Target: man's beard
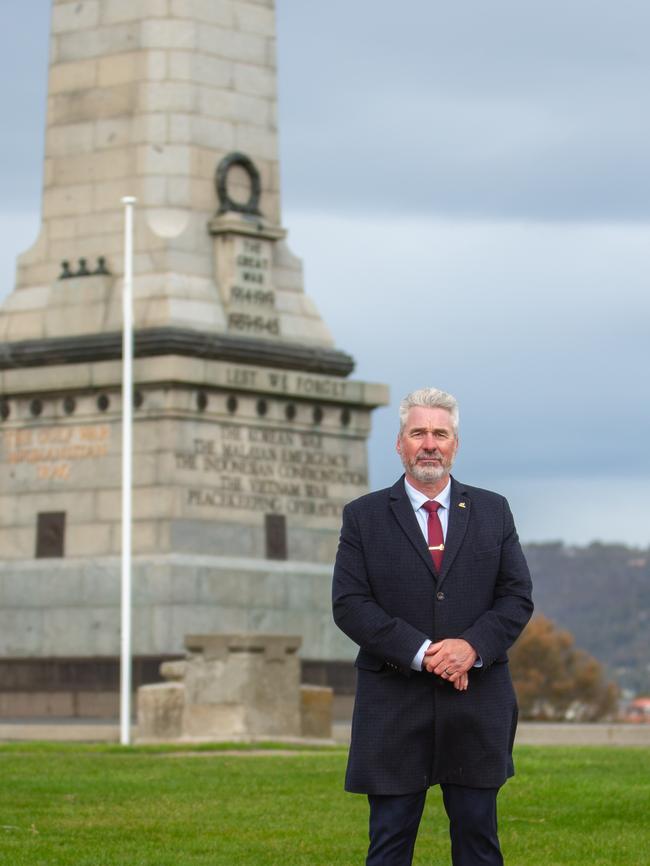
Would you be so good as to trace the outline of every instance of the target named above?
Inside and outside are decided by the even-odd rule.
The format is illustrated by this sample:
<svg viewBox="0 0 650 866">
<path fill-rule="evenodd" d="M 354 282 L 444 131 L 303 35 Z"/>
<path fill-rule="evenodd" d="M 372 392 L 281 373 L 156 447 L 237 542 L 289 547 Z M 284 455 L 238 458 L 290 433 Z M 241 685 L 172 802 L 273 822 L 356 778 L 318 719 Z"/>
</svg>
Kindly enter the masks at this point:
<svg viewBox="0 0 650 866">
<path fill-rule="evenodd" d="M 418 481 L 425 483 L 432 483 L 443 479 L 450 471 L 453 464 L 453 459 L 446 460 L 437 449 L 430 451 L 423 451 L 410 461 L 400 454 L 402 463 L 406 472 Z M 440 465 L 436 466 L 426 465 L 418 462 L 418 458 L 435 458 L 441 461 Z"/>
</svg>

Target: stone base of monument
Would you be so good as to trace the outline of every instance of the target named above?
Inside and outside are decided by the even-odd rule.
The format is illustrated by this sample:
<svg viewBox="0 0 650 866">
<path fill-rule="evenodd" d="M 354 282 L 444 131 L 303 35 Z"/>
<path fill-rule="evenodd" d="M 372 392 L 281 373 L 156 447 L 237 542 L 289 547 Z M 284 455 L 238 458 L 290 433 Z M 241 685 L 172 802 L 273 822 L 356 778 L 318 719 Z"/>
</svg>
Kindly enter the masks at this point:
<svg viewBox="0 0 650 866">
<path fill-rule="evenodd" d="M 167 682 L 139 687 L 137 699 L 138 723 L 138 742 L 254 741 L 265 740 L 332 739 L 332 690 L 324 687 L 300 686 L 300 664 L 297 652 L 303 640 L 299 636 L 237 633 L 185 636 L 187 655 L 185 660 L 162 663 L 160 671 Z"/>
</svg>

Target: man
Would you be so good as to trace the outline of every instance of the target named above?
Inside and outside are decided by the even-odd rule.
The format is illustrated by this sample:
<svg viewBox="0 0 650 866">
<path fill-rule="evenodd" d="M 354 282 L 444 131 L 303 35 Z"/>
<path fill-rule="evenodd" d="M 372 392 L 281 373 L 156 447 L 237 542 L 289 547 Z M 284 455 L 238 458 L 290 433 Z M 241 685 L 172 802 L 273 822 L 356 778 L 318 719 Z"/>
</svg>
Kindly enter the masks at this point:
<svg viewBox="0 0 650 866">
<path fill-rule="evenodd" d="M 412 392 L 401 403 L 397 449 L 406 473 L 393 487 L 363 496 L 345 507 L 333 583 L 334 621 L 360 648 L 356 661 L 357 685 L 346 785 L 348 791 L 367 794 L 370 807 L 370 842 L 366 866 L 409 866 L 428 787 L 440 783 L 449 821 L 453 866 L 499 866 L 503 863 L 497 833 L 496 800 L 499 788 L 513 772 L 512 748 L 518 712 L 505 654 L 532 615 L 531 580 L 506 499 L 494 493 L 461 484 L 449 475 L 458 446 L 458 405 L 451 395 L 432 388 Z"/>
</svg>

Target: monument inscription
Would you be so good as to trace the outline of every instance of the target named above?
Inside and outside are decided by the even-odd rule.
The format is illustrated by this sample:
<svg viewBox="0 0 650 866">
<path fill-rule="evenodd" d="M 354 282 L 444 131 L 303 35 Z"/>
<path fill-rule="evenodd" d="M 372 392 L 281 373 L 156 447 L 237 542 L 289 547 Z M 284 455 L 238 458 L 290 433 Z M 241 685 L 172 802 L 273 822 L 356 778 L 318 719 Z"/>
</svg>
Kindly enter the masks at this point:
<svg viewBox="0 0 650 866">
<path fill-rule="evenodd" d="M 240 366 L 226 365 L 223 380 L 225 385 L 250 390 L 258 390 L 269 391 L 289 395 L 340 400 L 345 401 L 354 397 L 360 399 L 358 394 L 353 390 L 356 384 L 327 377 L 257 368 L 251 369 Z"/>
<path fill-rule="evenodd" d="M 279 337 L 281 332 L 279 316 L 275 305 L 276 295 L 273 286 L 273 246 L 270 240 L 235 234 L 220 235 L 219 244 L 222 253 L 219 257 L 220 284 L 227 314 L 228 330 L 263 337 Z"/>
<path fill-rule="evenodd" d="M 211 507 L 339 519 L 344 503 L 368 482 L 366 470 L 355 467 L 350 453 L 343 453 L 337 440 L 319 433 L 233 424 L 221 424 L 213 438 L 195 438 L 190 450 L 175 452 L 176 468 L 188 474 L 193 482 L 186 490 L 186 505 L 205 509 Z"/>
<path fill-rule="evenodd" d="M 27 464 L 34 467 L 38 480 L 68 480 L 71 476 L 72 467 L 78 461 L 104 458 L 109 452 L 111 437 L 111 427 L 106 424 L 73 425 L 62 424 L 39 427 L 29 427 L 8 429 L 0 432 L 0 444 L 4 453 L 2 459 L 11 465 Z"/>
</svg>

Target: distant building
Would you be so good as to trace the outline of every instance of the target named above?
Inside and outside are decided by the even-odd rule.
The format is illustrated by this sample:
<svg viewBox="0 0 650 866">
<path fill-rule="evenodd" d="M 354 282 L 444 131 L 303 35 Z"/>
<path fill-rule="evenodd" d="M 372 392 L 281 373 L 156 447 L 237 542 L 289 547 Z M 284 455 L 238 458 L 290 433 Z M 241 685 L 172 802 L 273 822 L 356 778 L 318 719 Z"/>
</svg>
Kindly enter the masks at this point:
<svg viewBox="0 0 650 866">
<path fill-rule="evenodd" d="M 633 700 L 628 704 L 623 713 L 622 717 L 622 721 L 629 723 L 640 724 L 650 724 L 650 697 L 641 697 Z"/>
</svg>

